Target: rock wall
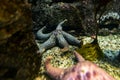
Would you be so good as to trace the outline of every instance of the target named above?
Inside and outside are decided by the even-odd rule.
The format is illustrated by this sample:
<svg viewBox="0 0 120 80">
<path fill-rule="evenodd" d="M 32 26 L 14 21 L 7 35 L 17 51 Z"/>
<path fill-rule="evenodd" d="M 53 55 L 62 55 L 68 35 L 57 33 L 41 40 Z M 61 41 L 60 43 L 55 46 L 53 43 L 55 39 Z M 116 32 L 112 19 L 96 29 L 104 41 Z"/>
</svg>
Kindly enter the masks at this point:
<svg viewBox="0 0 120 80">
<path fill-rule="evenodd" d="M 95 32 L 94 33 L 95 29 L 94 26 L 95 26 L 94 22 L 93 18 L 94 20 L 94 13 L 93 2 L 92 4 L 91 0 L 90 1 L 84 0 L 73 0 L 69 1 L 65 0 L 31 0 L 29 1 L 33 4 L 32 7 L 32 12 L 33 26 L 35 31 L 44 26 L 45 24 L 48 28 L 49 29 L 54 29 L 58 23 L 65 19 L 69 19 L 68 20 L 63 26 L 63 29 L 66 30 L 75 30 L 82 33 L 89 33 L 94 34 Z M 105 13 L 109 13 L 109 11 L 113 11 L 119 13 L 120 13 L 119 8 L 120 4 L 119 0 L 104 0 L 106 1 L 100 0 L 96 0 L 97 4 L 95 4 L 99 7 L 95 9 L 99 10 L 98 11 L 98 15 L 100 15 L 101 14 L 103 10 L 105 10 Z M 106 10 L 104 9 L 104 5 L 105 5 L 107 1 L 112 1 L 112 4 L 108 5 L 107 9 Z M 100 8 L 101 10 L 97 9 Z M 103 23 L 102 25 L 104 25 Z M 93 26 L 93 30 L 92 28 Z"/>
<path fill-rule="evenodd" d="M 67 30 L 65 29 L 70 30 L 71 27 L 73 29 L 76 28 L 80 30 L 82 30 L 81 27 L 82 29 L 81 24 L 80 20 L 81 22 L 81 20 L 79 16 L 80 16 L 80 13 L 78 7 L 81 5 L 75 1 L 77 1 L 78 0 L 73 1 L 75 0 L 72 0 L 72 2 L 61 0 L 36 0 L 36 4 L 33 4 L 32 7 L 32 14 L 33 24 L 34 30 L 37 30 L 45 25 L 49 28 L 47 29 L 55 29 L 55 28 L 57 24 L 65 19 L 69 19 L 68 20 L 65 24 L 62 25 L 64 26 L 63 29 L 65 30 Z"/>
<path fill-rule="evenodd" d="M 30 12 L 31 5 L 26 2 L 28 1 L 20 0 L 3 0 L 1 1 L 0 2 L 0 80 L 4 80 L 8 79 L 13 80 L 30 80 L 34 77 L 37 72 L 37 68 L 40 64 L 39 65 L 40 60 L 38 55 L 36 53 L 37 49 L 33 33 L 32 32 L 32 26 L 31 10 Z"/>
</svg>

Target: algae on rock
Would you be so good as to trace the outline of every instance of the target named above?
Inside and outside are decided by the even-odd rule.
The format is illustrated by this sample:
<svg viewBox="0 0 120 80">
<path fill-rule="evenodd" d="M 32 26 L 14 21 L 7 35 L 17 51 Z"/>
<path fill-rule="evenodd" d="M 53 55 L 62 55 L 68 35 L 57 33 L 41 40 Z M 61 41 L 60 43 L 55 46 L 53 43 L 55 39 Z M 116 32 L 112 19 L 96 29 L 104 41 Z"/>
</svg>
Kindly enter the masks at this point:
<svg viewBox="0 0 120 80">
<path fill-rule="evenodd" d="M 77 49 L 77 53 L 78 52 L 87 60 L 91 60 L 92 61 L 96 59 L 99 59 L 103 57 L 103 53 L 97 41 L 96 42 L 94 41 L 90 43 L 86 43 L 85 45 L 82 45 L 82 47 Z"/>
</svg>

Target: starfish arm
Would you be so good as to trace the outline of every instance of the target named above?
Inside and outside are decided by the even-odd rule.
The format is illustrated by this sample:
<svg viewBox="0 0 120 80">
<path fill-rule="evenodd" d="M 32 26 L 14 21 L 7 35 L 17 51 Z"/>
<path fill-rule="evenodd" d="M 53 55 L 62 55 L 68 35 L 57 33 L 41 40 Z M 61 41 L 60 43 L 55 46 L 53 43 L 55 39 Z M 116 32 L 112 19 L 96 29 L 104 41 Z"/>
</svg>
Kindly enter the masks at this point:
<svg viewBox="0 0 120 80">
<path fill-rule="evenodd" d="M 73 51 L 73 52 L 75 56 L 79 62 L 85 61 L 85 60 L 77 51 Z"/>
<path fill-rule="evenodd" d="M 51 48 L 51 47 L 55 46 L 56 42 L 55 37 L 54 35 L 51 35 L 48 40 L 43 43 L 39 46 L 39 52 L 42 53 L 47 49 Z"/>
<path fill-rule="evenodd" d="M 51 34 L 52 33 L 43 34 L 43 30 L 47 27 L 44 26 L 44 27 L 39 30 L 38 30 L 36 34 L 38 39 L 43 40 L 45 40 L 49 38 Z"/>
<path fill-rule="evenodd" d="M 70 46 L 69 45 L 61 33 L 58 32 L 56 36 L 58 43 L 58 45 L 64 49 L 66 49 Z"/>
<path fill-rule="evenodd" d="M 76 38 L 68 33 L 67 33 L 64 31 L 62 31 L 62 33 L 65 38 L 68 42 L 69 44 L 74 45 L 81 46 L 82 42 L 82 41 L 77 40 L 77 38 Z"/>
<path fill-rule="evenodd" d="M 55 29 L 58 30 L 62 30 L 62 24 L 68 20 L 66 19 L 64 20 L 58 24 L 57 28 Z"/>
<path fill-rule="evenodd" d="M 45 67 L 48 74 L 50 76 L 54 79 L 59 80 L 60 75 L 64 72 L 64 69 L 53 67 L 50 63 L 52 57 L 48 57 L 45 62 Z"/>
</svg>

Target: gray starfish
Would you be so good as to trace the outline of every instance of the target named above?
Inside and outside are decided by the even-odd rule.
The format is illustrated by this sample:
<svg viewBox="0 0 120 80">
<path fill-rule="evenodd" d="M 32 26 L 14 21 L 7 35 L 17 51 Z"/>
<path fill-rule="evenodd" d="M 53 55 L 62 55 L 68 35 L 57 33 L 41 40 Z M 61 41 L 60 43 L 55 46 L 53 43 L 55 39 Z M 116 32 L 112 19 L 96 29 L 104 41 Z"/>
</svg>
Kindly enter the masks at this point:
<svg viewBox="0 0 120 80">
<path fill-rule="evenodd" d="M 47 49 L 51 48 L 57 45 L 58 46 L 62 48 L 64 50 L 68 50 L 69 43 L 71 45 L 79 46 L 80 47 L 82 43 L 82 41 L 76 40 L 78 39 L 68 33 L 66 33 L 66 32 L 62 30 L 62 24 L 68 20 L 65 19 L 64 21 L 60 22 L 55 30 L 49 33 L 45 34 L 44 35 L 43 30 L 47 27 L 44 27 L 39 30 L 38 31 L 36 34 L 39 40 L 47 40 L 39 46 L 39 52 L 42 53 Z"/>
</svg>

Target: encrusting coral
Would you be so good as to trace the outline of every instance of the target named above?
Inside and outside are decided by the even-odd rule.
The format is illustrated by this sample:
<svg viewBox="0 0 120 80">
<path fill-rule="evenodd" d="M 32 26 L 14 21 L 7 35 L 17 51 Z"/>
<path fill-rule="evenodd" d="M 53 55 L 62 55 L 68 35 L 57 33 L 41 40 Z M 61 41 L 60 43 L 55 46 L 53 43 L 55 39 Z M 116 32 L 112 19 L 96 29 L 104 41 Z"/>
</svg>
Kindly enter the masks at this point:
<svg viewBox="0 0 120 80">
<path fill-rule="evenodd" d="M 102 51 L 96 38 L 92 38 L 92 36 L 90 37 L 94 40 L 90 43 L 86 43 L 86 44 L 81 46 L 81 47 L 76 49 L 76 51 L 80 53 L 86 60 L 90 60 L 91 61 L 105 57 L 104 56 L 104 55 Z"/>
<path fill-rule="evenodd" d="M 45 66 L 47 74 L 52 78 L 56 80 L 115 80 L 114 78 L 107 73 L 102 69 L 100 68 L 95 64 L 89 61 L 85 61 L 85 59 L 75 51 L 73 52 L 78 61 L 78 63 L 70 68 L 66 69 L 64 69 L 53 67 L 50 63 L 50 59 L 51 61 L 52 57 L 48 57 L 45 62 Z"/>
<path fill-rule="evenodd" d="M 58 46 L 62 48 L 62 50 L 66 50 L 64 51 L 68 50 L 68 48 L 69 44 L 73 45 L 78 46 L 80 47 L 82 43 L 82 41 L 76 40 L 78 39 L 68 33 L 66 33 L 66 32 L 62 30 L 62 24 L 68 20 L 66 18 L 65 20 L 59 23 L 55 30 L 49 33 L 45 34 L 44 35 L 43 31 L 46 27 L 41 28 L 43 29 L 38 30 L 38 32 L 36 34 L 38 39 L 41 40 L 45 40 L 45 42 L 40 45 L 39 48 L 39 53 L 43 53 L 45 50 L 53 47 L 57 45 Z"/>
</svg>

